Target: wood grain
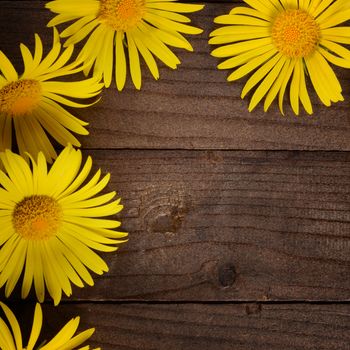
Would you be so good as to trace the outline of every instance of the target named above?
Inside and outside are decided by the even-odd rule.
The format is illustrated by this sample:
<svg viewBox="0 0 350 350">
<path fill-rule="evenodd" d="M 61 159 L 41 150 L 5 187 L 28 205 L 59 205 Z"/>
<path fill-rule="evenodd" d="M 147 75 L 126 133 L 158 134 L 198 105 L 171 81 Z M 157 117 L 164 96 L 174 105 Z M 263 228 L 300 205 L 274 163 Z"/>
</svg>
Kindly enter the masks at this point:
<svg viewBox="0 0 350 350">
<path fill-rule="evenodd" d="M 176 72 L 160 66 L 161 79 L 155 82 L 144 66 L 144 78 L 142 91 L 136 92 L 129 82 L 123 92 L 119 93 L 113 88 L 104 90 L 101 103 L 87 110 L 85 109 L 74 112 L 81 118 L 90 122 L 91 136 L 81 138 L 85 147 L 94 148 L 209 149 L 237 149 L 260 150 L 266 149 L 311 150 L 350 150 L 349 86 L 350 74 L 348 70 L 335 69 L 344 89 L 345 101 L 329 108 L 320 105 L 314 93 L 311 97 L 315 104 L 315 113 L 312 117 L 304 115 L 297 117 L 293 116 L 289 107 L 287 117 L 281 117 L 275 104 L 269 113 L 264 113 L 261 106 L 251 114 L 247 112 L 247 100 L 242 101 L 239 96 L 245 79 L 232 84 L 226 82 L 227 72 L 219 71 L 215 68 L 219 61 L 210 56 L 210 48 L 207 42 L 209 32 L 215 28 L 212 18 L 229 11 L 233 3 L 206 4 L 205 10 L 192 15 L 194 24 L 204 29 L 204 34 L 190 38 L 195 48 L 195 53 L 178 52 L 182 63 Z M 43 33 L 47 47 L 51 41 L 50 31 L 44 27 L 52 16 L 50 12 L 44 9 L 42 1 L 1 1 L 1 19 L 8 19 L 0 21 L 1 49 L 5 52 L 20 66 L 18 42 L 33 43 L 33 32 Z"/>
<path fill-rule="evenodd" d="M 238 1 L 207 1 L 205 11 L 191 15 L 194 24 L 205 29 L 202 35 L 190 38 L 195 49 L 194 53 L 177 51 L 182 62 L 177 72 L 160 65 L 161 80 L 155 82 L 144 68 L 143 90 L 136 92 L 129 82 L 122 94 L 111 88 L 103 91 L 101 102 L 91 108 L 74 111 L 80 118 L 90 122 L 91 135 L 82 139 L 86 154 L 92 154 L 95 166 L 113 174 L 108 190 L 118 190 L 126 207 L 119 217 L 123 222 L 122 228 L 130 233 L 130 241 L 116 253 L 103 255 L 111 270 L 103 276 L 95 276 L 95 288 L 74 289 L 73 297 L 58 307 L 44 305 L 45 325 L 41 338 L 49 339 L 73 316 L 81 315 L 81 330 L 96 326 L 96 332 L 90 344 L 108 350 L 154 349 L 161 350 L 256 350 L 349 350 L 350 334 L 350 153 L 350 147 L 349 88 L 350 74 L 348 70 L 335 69 L 344 90 L 345 102 L 327 108 L 319 103 L 312 92 L 315 115 L 295 117 L 287 107 L 287 117 L 281 117 L 275 104 L 269 113 L 263 113 L 261 106 L 251 114 L 247 112 L 248 101 L 239 98 L 245 79 L 232 84 L 226 82 L 227 73 L 216 69 L 218 60 L 210 56 L 208 34 L 214 29 L 213 18 L 230 10 Z M 19 42 L 32 46 L 35 32 L 40 34 L 47 50 L 51 43 L 51 30 L 44 27 L 52 16 L 44 7 L 45 1 L 0 1 L 0 47 L 21 70 Z M 10 302 L 24 326 L 24 338 L 28 339 L 34 305 L 27 300 L 18 304 L 19 287 Z"/>
<path fill-rule="evenodd" d="M 96 330 L 89 344 L 93 346 L 101 346 L 103 350 L 129 350 L 134 349 L 151 350 L 191 350 L 195 349 L 208 350 L 256 350 L 348 350 L 350 341 L 350 305 L 293 305 L 243 304 L 236 305 L 228 304 L 221 305 L 211 304 L 207 305 L 197 304 L 158 305 L 146 304 L 84 304 L 62 305 L 58 308 L 45 305 L 44 310 L 44 319 L 46 323 L 44 329 L 45 339 L 51 338 L 70 318 L 80 315 L 81 319 L 80 331 L 94 326 Z M 30 325 L 34 306 L 27 305 L 25 311 L 21 310 L 22 322 L 26 320 Z"/>
<path fill-rule="evenodd" d="M 74 291 L 74 298 L 84 300 L 181 300 L 200 301 L 217 300 L 350 300 L 350 192 L 350 153 L 191 151 L 101 151 L 91 152 L 96 164 L 112 174 L 110 189 L 117 190 L 122 197 L 125 209 L 122 213 L 123 229 L 130 232 L 130 241 L 116 254 L 105 255 L 111 271 L 96 280 L 96 286 Z"/>
</svg>

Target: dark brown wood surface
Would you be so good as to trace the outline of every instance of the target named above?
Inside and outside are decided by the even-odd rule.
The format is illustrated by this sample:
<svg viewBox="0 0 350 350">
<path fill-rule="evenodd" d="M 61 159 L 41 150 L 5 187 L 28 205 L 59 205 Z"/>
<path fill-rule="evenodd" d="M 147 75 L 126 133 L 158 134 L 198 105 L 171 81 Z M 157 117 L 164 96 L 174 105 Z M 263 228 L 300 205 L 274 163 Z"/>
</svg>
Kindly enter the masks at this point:
<svg viewBox="0 0 350 350">
<path fill-rule="evenodd" d="M 98 165 L 112 174 L 110 188 L 116 189 L 122 197 L 125 206 L 123 227 L 130 233 L 130 241 L 118 254 L 105 256 L 112 268 L 93 289 L 87 288 L 77 292 L 74 296 L 85 299 L 107 299 L 188 300 L 340 300 L 349 299 L 350 293 L 349 271 L 350 267 L 350 153 L 200 151 L 159 151 L 117 150 L 89 152 Z"/>
<path fill-rule="evenodd" d="M 49 337 L 74 315 L 82 315 L 82 328 L 97 327 L 91 343 L 106 350 L 143 349 L 198 349 L 278 350 L 285 349 L 350 350 L 350 344 L 350 107 L 350 71 L 336 69 L 344 91 L 345 101 L 328 108 L 319 104 L 313 93 L 315 115 L 295 117 L 287 107 L 287 117 L 281 117 L 275 104 L 267 114 L 259 107 L 252 113 L 247 112 L 248 101 L 239 97 L 245 78 L 233 84 L 226 83 L 227 72 L 216 70 L 217 59 L 211 57 L 207 40 L 208 34 L 215 26 L 212 21 L 215 16 L 228 12 L 234 3 L 207 2 L 205 11 L 191 16 L 195 24 L 205 29 L 202 35 L 190 39 L 196 49 L 194 53 L 178 52 L 183 64 L 175 72 L 160 66 L 161 78 L 156 82 L 145 72 L 142 91 L 135 91 L 129 82 L 121 94 L 113 88 L 104 91 L 102 101 L 94 107 L 75 111 L 81 118 L 90 122 L 90 135 L 82 139 L 86 155 L 92 154 L 95 166 L 112 173 L 109 189 L 118 191 L 126 208 L 119 217 L 123 222 L 122 228 L 130 233 L 130 241 L 116 253 L 103 255 L 110 267 L 109 273 L 96 278 L 94 288 L 75 289 L 72 297 L 55 309 L 50 303 L 44 307 L 46 323 L 42 338 Z M 45 1 L 0 1 L 0 48 L 21 68 L 19 42 L 33 47 L 33 33 L 39 33 L 48 48 L 51 41 L 51 30 L 44 27 L 52 15 L 44 7 Z M 10 302 L 28 326 L 24 331 L 28 335 L 33 306 L 31 302 L 17 305 L 16 296 Z"/>
<path fill-rule="evenodd" d="M 156 350 L 162 349 L 177 350 L 190 350 L 194 349 L 207 350 L 217 349 L 228 350 L 330 350 L 349 349 L 350 335 L 349 331 L 350 315 L 350 305 L 277 305 L 252 303 L 234 304 L 147 304 L 143 303 L 127 304 L 87 304 L 62 305 L 55 309 L 51 306 L 45 306 L 44 314 L 51 323 L 46 324 L 45 333 L 49 336 L 55 334 L 59 328 L 58 324 L 62 324 L 69 318 L 80 315 L 82 319 L 81 328 L 97 327 L 91 345 L 101 346 L 105 349 L 113 349 L 124 350 L 139 349 Z M 33 310 L 32 306 L 26 307 L 25 319 L 29 321 Z M 54 324 L 51 319 L 56 319 Z"/>
</svg>

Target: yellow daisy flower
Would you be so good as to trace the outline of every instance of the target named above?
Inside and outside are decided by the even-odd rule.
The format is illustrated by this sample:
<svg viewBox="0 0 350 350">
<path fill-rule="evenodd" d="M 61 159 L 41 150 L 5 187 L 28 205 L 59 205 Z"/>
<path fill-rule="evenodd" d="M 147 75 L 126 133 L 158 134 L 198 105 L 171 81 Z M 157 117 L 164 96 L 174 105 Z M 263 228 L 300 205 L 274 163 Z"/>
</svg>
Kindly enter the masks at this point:
<svg viewBox="0 0 350 350">
<path fill-rule="evenodd" d="M 211 55 L 227 59 L 218 65 L 218 69 L 235 69 L 228 77 L 228 81 L 234 81 L 252 72 L 242 91 L 242 99 L 255 87 L 249 106 L 249 111 L 253 110 L 264 97 L 264 110 L 267 111 L 273 100 L 278 96 L 280 110 L 284 115 L 283 106 L 284 94 L 290 81 L 290 103 L 295 114 L 299 115 L 299 100 L 308 114 L 313 114 L 313 109 L 309 96 L 305 74 L 309 77 L 318 96 L 324 105 L 330 106 L 332 102 L 343 101 L 342 88 L 329 62 L 340 67 L 350 68 L 350 51 L 339 44 L 350 44 L 350 26 L 337 26 L 350 19 L 350 0 L 243 0 L 251 7 L 235 7 L 229 14 L 220 16 L 215 19 L 216 23 L 226 25 L 213 31 L 209 43 L 223 46 L 214 49 Z"/>
<path fill-rule="evenodd" d="M 72 293 L 71 283 L 83 288 L 83 281 L 89 285 L 94 285 L 93 280 L 87 268 L 98 274 L 108 271 L 107 265 L 93 250 L 108 252 L 117 250 L 116 244 L 122 243 L 121 238 L 128 234 L 112 230 L 120 226 L 120 221 L 100 218 L 118 213 L 123 207 L 119 199 L 111 201 L 117 193 L 111 192 L 96 196 L 107 186 L 110 177 L 109 173 L 100 179 L 101 173 L 100 169 L 89 181 L 86 181 L 93 162 L 89 156 L 81 170 L 82 153 L 69 145 L 60 154 L 49 171 L 43 153 L 39 153 L 36 161 L 32 159 L 32 169 L 22 157 L 9 151 L 0 153 L 0 159 L 7 173 L 0 170 L 0 288 L 6 283 L 5 292 L 6 298 L 11 294 L 23 271 L 22 298 L 26 298 L 31 288 L 33 281 L 38 301 L 43 302 L 46 286 L 56 305 L 61 301 L 62 291 L 69 297 Z"/>
<path fill-rule="evenodd" d="M 73 107 L 86 107 L 92 104 L 82 104 L 71 100 L 72 98 L 79 99 L 95 97 L 103 86 L 96 77 L 74 82 L 60 82 L 52 79 L 73 74 L 83 70 L 84 66 L 77 61 L 66 65 L 73 52 L 73 45 L 69 46 L 61 54 L 61 46 L 59 39 L 58 32 L 54 30 L 53 46 L 45 58 L 43 58 L 43 46 L 40 37 L 35 33 L 35 49 L 34 57 L 25 45 L 20 45 L 24 67 L 24 72 L 20 77 L 9 60 L 1 50 L 0 53 L 0 151 L 12 148 L 12 128 L 14 124 L 16 138 L 20 154 L 27 159 L 26 151 L 36 157 L 39 151 L 43 152 L 48 162 L 57 157 L 55 150 L 44 130 L 48 133 L 57 141 L 64 146 L 70 143 L 76 146 L 80 146 L 80 142 L 76 139 L 70 131 L 84 136 L 89 133 L 84 126 L 88 124 L 80 120 L 64 109 L 61 104 Z"/>
<path fill-rule="evenodd" d="M 140 57 L 141 55 L 154 78 L 159 79 L 159 73 L 155 57 L 174 70 L 180 62 L 178 58 L 167 46 L 171 46 L 193 51 L 192 46 L 181 33 L 188 34 L 200 34 L 202 30 L 189 25 L 190 19 L 181 13 L 190 13 L 201 10 L 204 6 L 196 4 L 185 4 L 179 3 L 175 0 L 55 0 L 47 3 L 45 7 L 58 14 L 49 22 L 47 26 L 55 26 L 62 23 L 77 20 L 61 33 L 61 37 L 69 37 L 65 45 L 74 44 L 89 36 L 79 56 L 82 60 L 90 62 L 85 70 L 87 75 L 94 63 L 94 75 L 103 75 L 104 83 L 106 87 L 110 86 L 113 74 L 113 64 L 115 64 L 115 79 L 118 90 L 122 90 L 125 84 L 127 72 L 127 56 L 129 61 L 129 68 L 132 80 L 137 89 L 141 89 L 141 78 Z"/>
<path fill-rule="evenodd" d="M 22 336 L 20 326 L 15 316 L 8 306 L 1 302 L 0 305 L 5 315 L 8 323 L 6 324 L 4 320 L 0 317 L 0 350 L 33 350 L 38 340 L 42 328 L 43 316 L 42 310 L 40 304 L 36 304 L 35 309 L 33 323 L 27 347 L 23 348 Z M 74 350 L 86 350 L 90 349 L 88 345 L 77 348 L 93 335 L 95 329 L 93 328 L 88 329 L 74 336 L 78 328 L 80 321 L 80 317 L 77 317 L 70 320 L 57 334 L 54 338 L 40 346 L 40 350 Z M 100 348 L 96 348 L 93 350 L 100 350 Z"/>
</svg>

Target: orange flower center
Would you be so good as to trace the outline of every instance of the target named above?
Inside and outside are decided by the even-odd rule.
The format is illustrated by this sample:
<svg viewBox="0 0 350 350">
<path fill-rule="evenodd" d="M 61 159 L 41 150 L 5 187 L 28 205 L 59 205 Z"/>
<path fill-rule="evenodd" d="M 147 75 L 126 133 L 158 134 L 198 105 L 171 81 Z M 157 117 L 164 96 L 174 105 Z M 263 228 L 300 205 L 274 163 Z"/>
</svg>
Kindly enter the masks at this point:
<svg viewBox="0 0 350 350">
<path fill-rule="evenodd" d="M 32 112 L 34 108 L 38 105 L 41 99 L 42 93 L 40 82 L 34 80 L 26 79 L 11 82 L 0 89 L 0 113 L 2 113 L 13 116 L 24 115 Z"/>
<path fill-rule="evenodd" d="M 313 53 L 319 42 L 320 38 L 320 30 L 319 26 L 313 17 L 304 10 L 297 9 L 295 10 L 287 10 L 279 14 L 276 18 L 272 26 L 272 38 L 275 45 L 278 50 L 287 57 L 294 58 L 306 57 Z"/>
<path fill-rule="evenodd" d="M 56 234 L 60 226 L 62 214 L 62 209 L 55 199 L 46 195 L 31 195 L 33 196 L 26 197 L 20 202 L 16 204 L 12 216 L 12 220 L 15 231 L 26 240 L 44 240 L 48 239 Z"/>
<path fill-rule="evenodd" d="M 99 19 L 103 22 L 117 31 L 121 31 L 125 32 L 135 27 L 142 19 L 146 11 L 145 0 L 101 0 L 100 3 Z"/>
</svg>

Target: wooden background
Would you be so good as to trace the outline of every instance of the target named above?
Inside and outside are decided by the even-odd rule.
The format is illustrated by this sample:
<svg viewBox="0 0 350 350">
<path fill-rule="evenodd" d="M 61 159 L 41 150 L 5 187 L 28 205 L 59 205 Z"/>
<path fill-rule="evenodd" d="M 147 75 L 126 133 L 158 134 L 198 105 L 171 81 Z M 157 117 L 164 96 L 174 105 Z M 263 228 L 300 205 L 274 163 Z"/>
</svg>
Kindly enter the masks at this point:
<svg viewBox="0 0 350 350">
<path fill-rule="evenodd" d="M 182 63 L 176 72 L 160 65 L 161 79 L 156 83 L 145 69 L 142 91 L 136 91 L 129 82 L 121 94 L 113 88 L 103 91 L 101 102 L 94 107 L 74 112 L 89 123 L 90 137 L 81 137 L 85 153 L 93 156 L 96 166 L 113 173 L 109 189 L 116 189 L 122 197 L 125 208 L 121 215 L 124 230 L 130 232 L 130 241 L 116 254 L 103 255 L 110 267 L 110 272 L 100 277 L 96 276 L 94 288 L 75 289 L 73 296 L 55 309 L 49 301 L 44 307 L 46 322 L 42 338 L 49 337 L 73 316 L 81 314 L 81 329 L 96 327 L 96 332 L 89 343 L 107 350 L 153 349 L 177 350 L 181 349 L 290 350 L 345 350 L 350 348 L 350 86 L 350 71 L 336 69 L 344 90 L 345 101 L 328 108 L 320 104 L 312 92 L 315 115 L 295 117 L 287 106 L 287 117 L 281 117 L 275 103 L 269 113 L 264 113 L 260 105 L 252 114 L 247 111 L 248 100 L 242 101 L 239 97 L 245 78 L 233 84 L 226 83 L 227 72 L 216 70 L 217 59 L 210 56 L 210 48 L 207 43 L 208 33 L 215 28 L 213 18 L 230 10 L 234 3 L 207 1 L 205 10 L 192 15 L 193 23 L 205 29 L 204 34 L 190 38 L 195 48 L 195 53 L 178 51 Z M 52 32 L 44 27 L 52 16 L 44 7 L 44 1 L 13 1 L 0 1 L 0 48 L 21 68 L 19 42 L 33 46 L 33 32 L 39 33 L 49 47 Z M 10 302 L 29 330 L 34 304 L 30 302 L 20 302 L 14 297 Z"/>
</svg>

